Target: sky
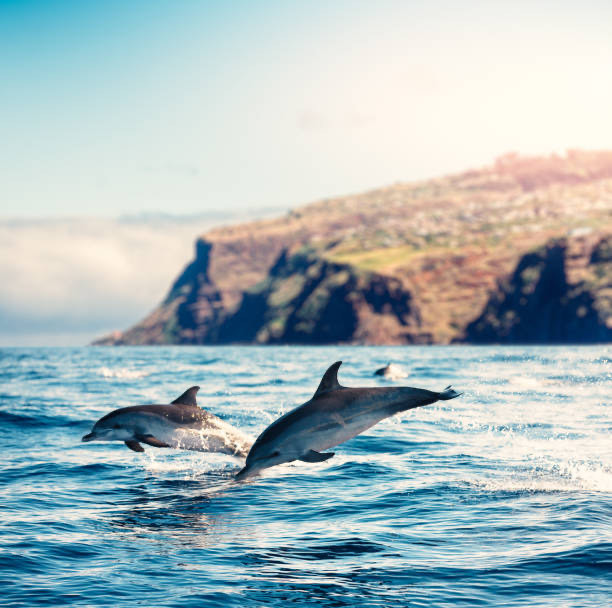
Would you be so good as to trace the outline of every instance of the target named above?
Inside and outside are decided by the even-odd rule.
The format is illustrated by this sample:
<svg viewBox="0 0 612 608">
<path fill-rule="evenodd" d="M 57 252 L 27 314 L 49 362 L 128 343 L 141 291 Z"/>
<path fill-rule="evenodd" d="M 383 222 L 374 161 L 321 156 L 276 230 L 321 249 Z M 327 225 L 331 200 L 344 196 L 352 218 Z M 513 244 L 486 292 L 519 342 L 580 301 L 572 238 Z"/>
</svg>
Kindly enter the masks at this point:
<svg viewBox="0 0 612 608">
<path fill-rule="evenodd" d="M 157 304 L 191 256 L 196 236 L 211 225 L 286 209 L 314 200 L 486 165 L 503 153 L 546 154 L 571 148 L 612 149 L 612 3 L 600 1 L 485 1 L 272 1 L 106 0 L 102 2 L 59 0 L 0 0 L 0 282 L 0 344 L 84 344 L 96 336 L 134 324 Z"/>
<path fill-rule="evenodd" d="M 0 204 L 3 217 L 105 216 L 152 211 L 195 213 L 229 208 L 290 207 L 320 198 L 484 165 L 505 152 L 546 153 L 573 148 L 612 148 L 612 3 L 596 1 L 395 1 L 174 1 L 144 0 L 91 2 L 52 0 L 0 0 Z"/>
</svg>

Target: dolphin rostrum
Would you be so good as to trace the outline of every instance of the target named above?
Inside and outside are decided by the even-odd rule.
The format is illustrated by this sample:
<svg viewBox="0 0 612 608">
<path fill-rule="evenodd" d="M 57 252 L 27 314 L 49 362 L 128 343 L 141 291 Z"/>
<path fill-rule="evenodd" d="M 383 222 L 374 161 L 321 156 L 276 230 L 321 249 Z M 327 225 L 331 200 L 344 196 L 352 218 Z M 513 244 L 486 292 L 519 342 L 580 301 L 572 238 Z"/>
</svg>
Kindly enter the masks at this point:
<svg viewBox="0 0 612 608">
<path fill-rule="evenodd" d="M 246 456 L 252 441 L 237 429 L 211 413 L 198 407 L 196 401 L 197 386 L 193 386 L 170 404 L 166 405 L 157 404 L 133 406 L 121 408 L 109 413 L 95 423 L 91 432 L 82 438 L 83 442 L 96 441 L 124 441 L 127 447 L 136 452 L 144 452 L 141 442 L 161 449 L 169 447 L 195 451 L 224 453 L 239 457 Z"/>
<path fill-rule="evenodd" d="M 341 386 L 336 376 L 342 361 L 337 361 L 326 371 L 312 399 L 279 418 L 259 435 L 246 458 L 246 466 L 236 475 L 236 479 L 242 479 L 256 474 L 269 467 L 296 460 L 307 462 L 322 462 L 334 456 L 333 452 L 321 453 L 325 450 L 349 440 L 384 419 L 402 411 L 430 404 L 440 400 L 452 399 L 460 395 L 449 386 L 443 392 L 435 392 L 423 389 L 407 387 L 376 387 L 350 388 Z"/>
</svg>

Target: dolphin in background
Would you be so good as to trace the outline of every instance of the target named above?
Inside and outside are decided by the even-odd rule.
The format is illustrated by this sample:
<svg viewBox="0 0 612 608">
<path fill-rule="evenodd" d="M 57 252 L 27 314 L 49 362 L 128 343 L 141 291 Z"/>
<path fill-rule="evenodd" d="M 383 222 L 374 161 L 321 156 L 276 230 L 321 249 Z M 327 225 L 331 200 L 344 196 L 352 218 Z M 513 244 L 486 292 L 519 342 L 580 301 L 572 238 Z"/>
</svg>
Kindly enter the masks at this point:
<svg viewBox="0 0 612 608">
<path fill-rule="evenodd" d="M 141 443 L 160 448 L 175 448 L 195 451 L 223 453 L 239 457 L 246 456 L 252 443 L 251 439 L 232 426 L 211 413 L 197 406 L 196 395 L 200 386 L 193 386 L 168 405 L 156 404 L 125 407 L 109 413 L 95 423 L 91 432 L 81 438 L 83 442 L 96 441 L 124 441 L 127 447 L 136 452 L 144 452 Z"/>
<path fill-rule="evenodd" d="M 452 399 L 460 395 L 449 386 L 443 392 L 435 392 L 423 389 L 407 387 L 377 387 L 351 388 L 340 386 L 336 375 L 342 362 L 338 360 L 326 371 L 312 399 L 279 418 L 259 435 L 246 458 L 246 466 L 236 475 L 236 479 L 243 479 L 257 474 L 266 468 L 296 460 L 307 462 L 322 462 L 334 456 L 333 452 L 321 453 L 325 450 L 340 444 L 356 436 L 384 419 L 402 411 L 430 404 L 440 400 Z"/>
<path fill-rule="evenodd" d="M 374 371 L 374 375 L 381 376 L 386 379 L 391 380 L 395 380 L 407 377 L 408 374 L 399 366 L 390 362 L 385 366 Z"/>
</svg>

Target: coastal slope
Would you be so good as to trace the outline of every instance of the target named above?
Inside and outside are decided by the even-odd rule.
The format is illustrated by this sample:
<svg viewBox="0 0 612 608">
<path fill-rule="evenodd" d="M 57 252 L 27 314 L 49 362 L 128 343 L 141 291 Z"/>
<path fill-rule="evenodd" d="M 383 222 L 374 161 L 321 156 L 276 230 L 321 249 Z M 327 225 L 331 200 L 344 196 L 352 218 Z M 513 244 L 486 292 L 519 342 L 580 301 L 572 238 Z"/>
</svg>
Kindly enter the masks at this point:
<svg viewBox="0 0 612 608">
<path fill-rule="evenodd" d="M 117 331 L 98 340 L 96 344 L 177 344 L 278 343 L 314 344 L 337 343 L 390 344 L 472 342 L 595 342 L 612 340 L 610 237 L 612 233 L 612 152 L 573 151 L 548 157 L 527 157 L 511 154 L 500 158 L 491 166 L 421 182 L 401 183 L 359 194 L 324 200 L 294 210 L 283 217 L 214 229 L 197 239 L 194 257 L 172 285 L 163 301 L 145 318 L 127 331 Z M 534 324 L 545 317 L 550 325 L 533 331 Z"/>
</svg>

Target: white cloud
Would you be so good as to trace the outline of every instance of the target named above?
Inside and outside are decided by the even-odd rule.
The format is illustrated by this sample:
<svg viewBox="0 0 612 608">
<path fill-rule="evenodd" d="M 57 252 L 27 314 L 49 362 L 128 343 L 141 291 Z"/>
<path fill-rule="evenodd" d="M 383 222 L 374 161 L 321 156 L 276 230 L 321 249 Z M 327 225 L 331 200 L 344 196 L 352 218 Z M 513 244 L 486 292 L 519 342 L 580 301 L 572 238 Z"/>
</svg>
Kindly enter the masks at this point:
<svg viewBox="0 0 612 608">
<path fill-rule="evenodd" d="M 114 329 L 123 329 L 139 320 L 163 298 L 173 280 L 192 257 L 195 238 L 215 224 L 238 218 L 229 214 L 189 217 L 147 216 L 115 220 L 97 219 L 0 220 L 0 344 L 27 344 L 84 343 L 101 334 Z"/>
</svg>

